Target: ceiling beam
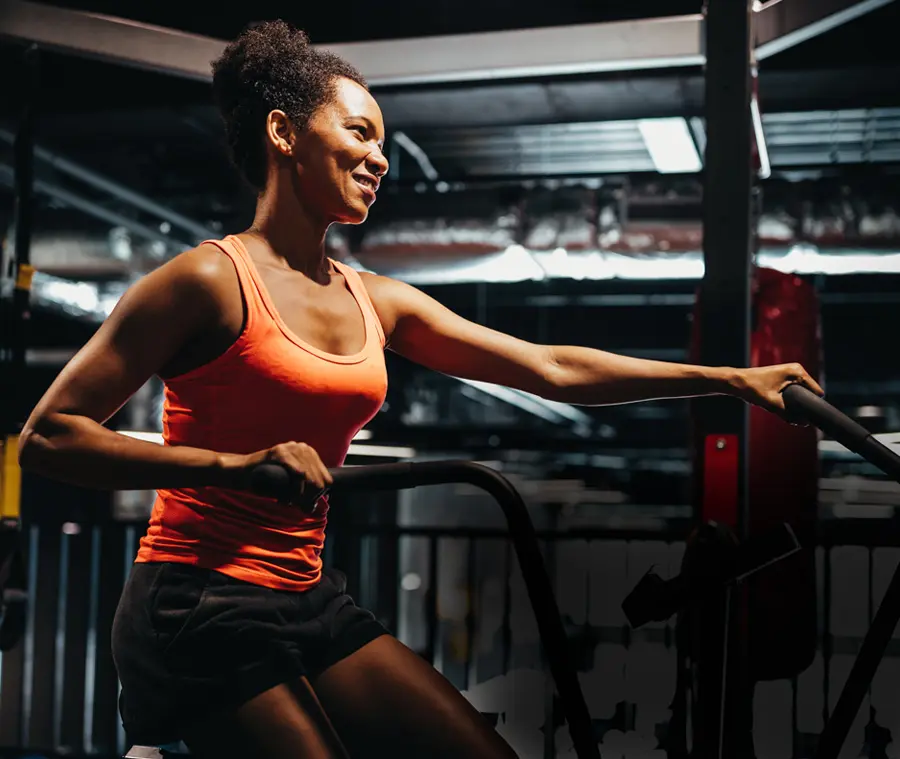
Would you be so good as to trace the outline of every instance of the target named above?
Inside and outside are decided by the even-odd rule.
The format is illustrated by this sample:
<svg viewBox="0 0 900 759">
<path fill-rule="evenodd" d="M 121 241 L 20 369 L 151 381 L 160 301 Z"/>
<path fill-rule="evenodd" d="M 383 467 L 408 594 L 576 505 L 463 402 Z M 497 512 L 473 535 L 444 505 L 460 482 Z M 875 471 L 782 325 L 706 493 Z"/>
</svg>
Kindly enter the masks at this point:
<svg viewBox="0 0 900 759">
<path fill-rule="evenodd" d="M 705 60 L 703 41 L 704 17 L 700 14 L 680 16 L 492 32 L 336 44 L 324 46 L 358 66 L 374 88 L 435 83 L 467 82 L 657 69 L 702 65 Z M 34 42 L 53 50 L 200 81 L 211 80 L 210 62 L 222 54 L 226 41 L 116 17 L 34 3 L 27 0 L 5 0 L 0 6 L 0 35 L 13 40 Z M 892 0 L 756 0 L 754 18 L 754 37 L 757 57 L 760 61 L 888 4 Z"/>
<path fill-rule="evenodd" d="M 360 68 L 373 87 L 592 73 L 698 65 L 702 63 L 702 15 L 507 31 L 327 45 L 328 49 L 342 56 Z M 50 49 L 201 81 L 211 79 L 210 63 L 223 52 L 225 41 L 124 19 L 18 0 L 5 0 L 0 6 L 0 34 L 10 39 L 37 43 Z"/>
<path fill-rule="evenodd" d="M 0 35 L 11 40 L 36 43 L 50 50 L 200 81 L 209 81 L 211 77 L 210 63 L 224 50 L 225 42 L 216 39 L 114 17 L 20 0 L 4 0 L 0 5 Z"/>
<path fill-rule="evenodd" d="M 769 0 L 765 3 L 758 0 L 754 3 L 753 26 L 754 43 L 756 59 L 760 61 L 800 44 L 889 4 L 896 0 Z"/>
</svg>

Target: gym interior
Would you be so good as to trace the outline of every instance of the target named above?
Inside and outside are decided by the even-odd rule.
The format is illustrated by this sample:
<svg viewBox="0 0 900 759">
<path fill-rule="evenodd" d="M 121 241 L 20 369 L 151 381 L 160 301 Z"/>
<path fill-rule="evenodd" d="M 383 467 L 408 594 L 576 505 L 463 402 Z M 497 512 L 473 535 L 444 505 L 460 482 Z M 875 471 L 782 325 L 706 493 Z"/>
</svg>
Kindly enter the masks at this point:
<svg viewBox="0 0 900 759">
<path fill-rule="evenodd" d="M 523 757 L 838 759 L 900 757 L 900 484 L 900 364 L 890 336 L 900 310 L 900 7 L 896 0 L 663 0 L 380 4 L 236 4 L 201 13 L 189 4 L 6 0 L 0 5 L 0 197 L 3 418 L 0 663 L 0 757 L 178 756 L 178 747 L 133 747 L 122 729 L 109 635 L 112 618 L 153 503 L 153 491 L 100 492 L 64 485 L 18 470 L 15 440 L 33 406 L 135 281 L 201 241 L 242 231 L 252 218 L 254 197 L 230 165 L 209 90 L 211 60 L 251 21 L 284 17 L 362 69 L 384 114 L 390 170 L 366 224 L 329 230 L 329 255 L 348 265 L 411 283 L 467 319 L 535 343 L 581 345 L 648 359 L 734 366 L 800 360 L 826 391 L 823 404 L 796 393 L 794 426 L 725 397 L 582 408 L 431 372 L 386 352 L 391 384 L 380 412 L 353 442 L 346 462 L 365 474 L 330 513 L 324 561 L 346 573 L 350 595 L 453 683 Z M 154 378 L 108 421 L 110 429 L 161 442 L 163 383 Z M 474 461 L 501 479 L 456 464 Z"/>
</svg>

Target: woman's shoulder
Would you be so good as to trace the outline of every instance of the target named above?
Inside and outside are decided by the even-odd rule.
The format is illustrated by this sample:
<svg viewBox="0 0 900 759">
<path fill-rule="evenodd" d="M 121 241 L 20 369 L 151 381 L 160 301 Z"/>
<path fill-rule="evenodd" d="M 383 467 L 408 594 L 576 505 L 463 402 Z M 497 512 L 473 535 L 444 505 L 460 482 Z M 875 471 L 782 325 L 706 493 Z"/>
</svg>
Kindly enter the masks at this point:
<svg viewBox="0 0 900 759">
<path fill-rule="evenodd" d="M 165 263 L 145 275 L 130 287 L 117 308 L 120 313 L 158 315 L 164 312 L 172 314 L 183 320 L 199 321 L 203 323 L 220 322 L 223 316 L 235 310 L 240 311 L 240 293 L 238 276 L 234 265 L 226 254 L 213 243 L 202 243 L 175 256 Z"/>
<path fill-rule="evenodd" d="M 238 279 L 234 264 L 226 253 L 214 243 L 206 242 L 179 254 L 158 270 L 160 284 L 174 286 L 180 294 L 189 296 L 196 295 L 217 301 L 221 298 L 231 298 Z"/>
</svg>

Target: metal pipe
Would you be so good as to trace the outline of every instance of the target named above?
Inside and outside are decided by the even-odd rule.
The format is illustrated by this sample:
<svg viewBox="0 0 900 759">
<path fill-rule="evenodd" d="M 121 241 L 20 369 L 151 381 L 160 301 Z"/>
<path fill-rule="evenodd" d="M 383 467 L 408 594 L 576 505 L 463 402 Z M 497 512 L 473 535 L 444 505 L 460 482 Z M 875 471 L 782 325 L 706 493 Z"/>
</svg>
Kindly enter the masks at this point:
<svg viewBox="0 0 900 759">
<path fill-rule="evenodd" d="M 888 4 L 894 0 L 816 0 L 812 2 L 774 2 L 762 3 L 757 0 L 753 5 L 754 44 L 756 59 L 763 60 L 837 28 Z"/>
<path fill-rule="evenodd" d="M 185 249 L 192 247 L 193 243 L 174 238 L 150 227 L 116 212 L 105 208 L 66 189 L 42 180 L 35 180 L 33 185 L 36 192 L 56 198 L 77 210 L 113 225 L 124 227 L 146 239 L 153 241 L 159 241 L 168 246 L 176 245 L 181 246 Z M 0 180 L 12 181 L 14 176 L 14 170 L 10 167 L 0 163 Z"/>
<path fill-rule="evenodd" d="M 39 146 L 35 146 L 34 151 L 35 157 L 47 163 L 55 169 L 112 195 L 146 212 L 157 216 L 173 225 L 191 233 L 196 238 L 195 243 L 203 240 L 217 237 L 216 233 L 197 222 L 110 179 Z M 13 134 L 0 127 L 0 138 L 12 144 L 15 138 Z"/>
<path fill-rule="evenodd" d="M 439 175 L 434 167 L 425 151 L 402 131 L 395 131 L 393 137 L 394 143 L 404 148 L 413 158 L 417 163 L 425 176 L 429 180 L 437 180 Z"/>
</svg>

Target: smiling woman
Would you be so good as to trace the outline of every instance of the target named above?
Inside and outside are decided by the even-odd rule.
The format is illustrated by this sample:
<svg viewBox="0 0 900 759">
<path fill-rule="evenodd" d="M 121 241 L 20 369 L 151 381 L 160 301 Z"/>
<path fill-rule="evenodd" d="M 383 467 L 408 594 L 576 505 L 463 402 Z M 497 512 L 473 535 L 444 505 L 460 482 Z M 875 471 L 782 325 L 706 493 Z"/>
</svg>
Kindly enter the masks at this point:
<svg viewBox="0 0 900 759">
<path fill-rule="evenodd" d="M 235 163 L 255 190 L 274 189 L 268 173 L 293 165 L 297 170 L 299 197 L 310 208 L 317 208 L 325 215 L 338 215 L 334 220 L 361 223 L 366 213 L 347 218 L 347 207 L 359 203 L 341 203 L 334 197 L 324 198 L 308 191 L 328 187 L 336 190 L 350 183 L 339 181 L 339 176 L 361 175 L 372 190 L 388 167 L 381 150 L 384 143 L 384 126 L 379 108 L 367 89 L 365 79 L 356 69 L 336 55 L 312 48 L 306 34 L 282 22 L 269 22 L 252 28 L 230 46 L 213 66 L 215 98 L 225 120 L 226 133 Z M 267 140 L 260 139 L 263 124 Z"/>
<path fill-rule="evenodd" d="M 158 490 L 153 512 L 119 605 L 111 638 L 122 689 L 121 712 L 131 743 L 160 744 L 184 740 L 198 756 L 271 758 L 356 756 L 497 758 L 514 756 L 512 750 L 451 684 L 353 602 L 339 573 L 325 570 L 321 561 L 329 503 L 320 493 L 331 483 L 330 469 L 342 465 L 354 435 L 380 410 L 387 390 L 385 347 L 434 370 L 470 380 L 492 383 L 583 406 L 726 393 L 782 414 L 781 390 L 795 382 L 822 391 L 797 363 L 751 369 L 683 365 L 630 358 L 581 347 L 531 344 L 465 320 L 409 285 L 347 267 L 325 255 L 325 237 L 330 225 L 363 223 L 387 169 L 382 113 L 358 71 L 338 57 L 312 48 L 305 34 L 282 22 L 266 22 L 245 31 L 214 64 L 214 89 L 234 162 L 257 195 L 255 219 L 246 231 L 186 251 L 132 285 L 88 344 L 72 359 L 37 405 L 20 436 L 21 466 L 48 477 L 92 488 Z M 154 374 L 165 380 L 164 446 L 126 437 L 103 425 Z M 252 494 L 249 475 L 263 462 L 280 463 L 295 475 L 297 503 L 318 507 L 303 509 Z"/>
</svg>

